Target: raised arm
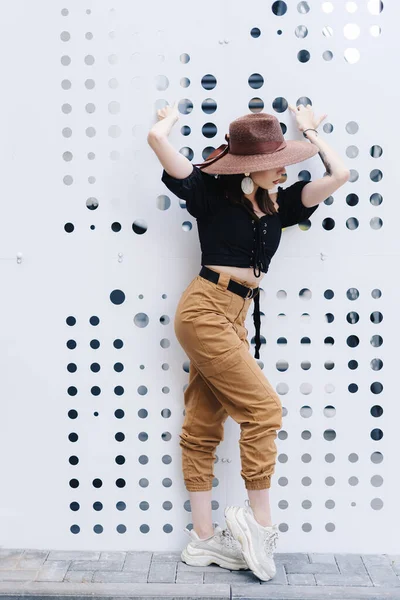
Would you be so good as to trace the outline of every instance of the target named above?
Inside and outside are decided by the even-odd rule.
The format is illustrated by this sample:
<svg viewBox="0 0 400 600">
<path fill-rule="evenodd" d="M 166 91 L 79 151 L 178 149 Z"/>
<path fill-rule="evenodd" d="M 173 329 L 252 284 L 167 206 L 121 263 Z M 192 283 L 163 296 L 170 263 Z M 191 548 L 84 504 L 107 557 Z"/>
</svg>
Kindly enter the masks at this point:
<svg viewBox="0 0 400 600">
<path fill-rule="evenodd" d="M 189 176 L 193 170 L 193 166 L 190 161 L 172 146 L 168 139 L 168 136 L 174 124 L 179 118 L 175 103 L 172 108 L 168 106 L 157 111 L 157 115 L 159 120 L 150 130 L 147 137 L 147 141 L 157 156 L 161 164 L 167 173 L 173 177 L 179 179 L 183 179 Z"/>
<path fill-rule="evenodd" d="M 174 104 L 173 108 L 167 107 L 158 111 L 159 121 L 151 129 L 147 138 L 149 144 L 156 154 L 164 169 L 161 175 L 161 180 L 169 190 L 179 198 L 186 201 L 186 209 L 194 218 L 210 217 L 223 207 L 223 196 L 220 189 L 219 181 L 212 175 L 202 172 L 199 167 L 195 166 L 169 143 L 167 137 L 173 125 L 179 118 Z"/>
</svg>

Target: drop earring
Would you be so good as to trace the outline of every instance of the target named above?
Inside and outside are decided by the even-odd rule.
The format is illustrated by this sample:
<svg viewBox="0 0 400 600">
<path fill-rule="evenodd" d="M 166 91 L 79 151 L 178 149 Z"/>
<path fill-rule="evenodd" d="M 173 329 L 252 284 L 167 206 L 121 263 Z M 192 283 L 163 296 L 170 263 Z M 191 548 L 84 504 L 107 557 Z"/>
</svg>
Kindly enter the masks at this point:
<svg viewBox="0 0 400 600">
<path fill-rule="evenodd" d="M 241 188 L 244 194 L 250 194 L 253 192 L 254 188 L 254 183 L 250 176 L 249 177 L 250 173 L 245 173 L 245 177 L 241 180 Z"/>
<path fill-rule="evenodd" d="M 287 173 L 286 172 L 281 175 L 281 178 L 280 178 L 278 183 L 284 183 L 286 181 L 287 177 Z"/>
</svg>

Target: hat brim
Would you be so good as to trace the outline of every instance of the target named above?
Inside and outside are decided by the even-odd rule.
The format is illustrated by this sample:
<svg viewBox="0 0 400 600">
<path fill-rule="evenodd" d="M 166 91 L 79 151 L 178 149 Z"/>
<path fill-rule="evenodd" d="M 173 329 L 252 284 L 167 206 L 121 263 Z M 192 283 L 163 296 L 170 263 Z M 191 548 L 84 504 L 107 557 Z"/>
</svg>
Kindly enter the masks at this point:
<svg viewBox="0 0 400 600">
<path fill-rule="evenodd" d="M 201 168 L 202 171 L 209 174 L 239 174 L 247 172 L 253 172 L 276 168 L 293 164 L 303 161 L 313 156 L 319 152 L 319 148 L 316 145 L 306 141 L 296 140 L 288 140 L 285 148 L 271 154 L 236 155 L 229 152 L 219 159 L 207 166 Z"/>
</svg>

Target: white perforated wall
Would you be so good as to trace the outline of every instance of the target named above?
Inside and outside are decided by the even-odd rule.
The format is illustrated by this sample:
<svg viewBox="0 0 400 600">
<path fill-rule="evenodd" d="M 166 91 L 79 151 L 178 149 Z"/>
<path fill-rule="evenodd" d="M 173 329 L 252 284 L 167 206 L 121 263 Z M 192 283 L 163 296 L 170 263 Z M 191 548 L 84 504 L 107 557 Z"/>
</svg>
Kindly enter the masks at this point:
<svg viewBox="0 0 400 600">
<path fill-rule="evenodd" d="M 173 332 L 173 317 L 181 292 L 201 268 L 196 221 L 160 181 L 162 167 L 145 139 L 158 109 L 177 100 L 181 115 L 170 136 L 171 143 L 195 163 L 223 142 L 231 120 L 250 111 L 265 111 L 279 117 L 286 139 L 303 139 L 286 105 L 309 101 L 317 114 L 329 113 L 319 132 L 340 154 L 351 171 L 351 179 L 313 214 L 310 227 L 294 226 L 284 231 L 280 247 L 261 286 L 262 343 L 260 366 L 281 396 L 284 409 L 283 427 L 277 438 L 278 458 L 271 491 L 272 515 L 280 530 L 279 552 L 400 552 L 398 472 L 400 407 L 396 385 L 399 292 L 398 273 L 399 241 L 397 76 L 399 3 L 388 2 L 218 2 L 208 5 L 167 2 L 46 1 L 39 4 L 16 0 L 3 5 L 2 49 L 0 255 L 1 291 L 0 546 L 65 549 L 180 550 L 188 540 L 182 529 L 191 523 L 189 496 L 183 485 L 179 440 L 189 363 Z M 247 495 L 240 474 L 238 425 L 228 418 L 216 461 L 213 494 L 214 521 L 224 525 L 224 504 L 242 504 Z M 305 172 L 314 180 L 325 173 L 318 154 L 309 161 L 287 167 L 289 185 Z M 247 321 L 250 339 L 255 334 L 250 309 Z"/>
</svg>

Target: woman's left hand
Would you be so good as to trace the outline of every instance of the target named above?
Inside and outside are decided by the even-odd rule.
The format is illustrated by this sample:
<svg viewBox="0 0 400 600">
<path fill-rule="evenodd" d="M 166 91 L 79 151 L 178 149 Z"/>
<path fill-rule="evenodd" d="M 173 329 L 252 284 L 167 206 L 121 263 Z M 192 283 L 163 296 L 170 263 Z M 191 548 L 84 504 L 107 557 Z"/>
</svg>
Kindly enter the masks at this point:
<svg viewBox="0 0 400 600">
<path fill-rule="evenodd" d="M 305 106 L 301 104 L 296 107 L 289 104 L 288 106 L 294 115 L 296 119 L 299 130 L 302 131 L 309 128 L 317 129 L 320 124 L 327 116 L 327 113 L 318 118 L 314 114 L 310 103 Z"/>
</svg>

